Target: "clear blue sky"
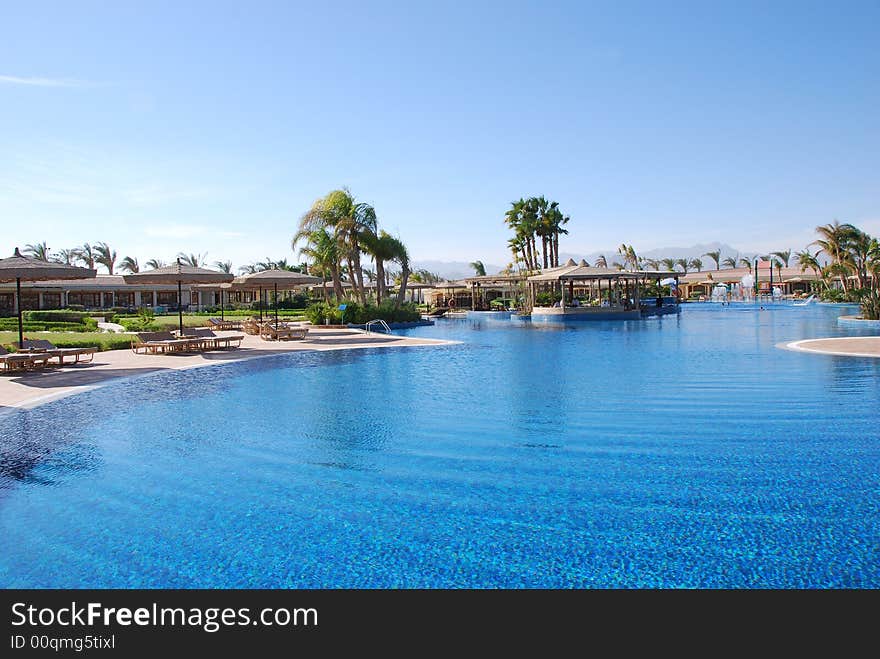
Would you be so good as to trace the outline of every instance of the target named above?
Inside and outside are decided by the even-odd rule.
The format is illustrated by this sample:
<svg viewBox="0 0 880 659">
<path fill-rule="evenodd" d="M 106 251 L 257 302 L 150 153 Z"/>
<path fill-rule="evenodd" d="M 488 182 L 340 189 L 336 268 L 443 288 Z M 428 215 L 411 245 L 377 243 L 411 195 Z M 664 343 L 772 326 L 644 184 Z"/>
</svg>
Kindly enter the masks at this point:
<svg viewBox="0 0 880 659">
<path fill-rule="evenodd" d="M 839 218 L 880 234 L 880 2 L 533 2 L 277 2 L 150 2 L 138 3 L 4 3 L 0 28 L 0 212 L 3 250 L 45 239 L 53 249 L 105 239 L 123 255 L 171 259 L 181 249 L 240 264 L 266 257 L 293 257 L 288 244 L 299 217 L 317 197 L 343 184 L 376 207 L 382 226 L 404 238 L 414 257 L 507 263 L 504 212 L 513 198 L 541 194 L 559 201 L 572 220 L 562 252 L 588 252 L 632 242 L 639 250 L 719 240 L 746 249 L 800 248 L 813 239 L 812 227 Z"/>
</svg>

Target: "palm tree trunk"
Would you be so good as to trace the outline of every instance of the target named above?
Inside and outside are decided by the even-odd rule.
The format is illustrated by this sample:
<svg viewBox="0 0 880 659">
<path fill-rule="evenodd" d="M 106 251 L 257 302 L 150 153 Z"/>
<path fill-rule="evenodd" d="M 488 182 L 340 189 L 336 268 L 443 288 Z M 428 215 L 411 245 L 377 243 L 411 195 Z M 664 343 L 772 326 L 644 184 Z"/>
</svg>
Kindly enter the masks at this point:
<svg viewBox="0 0 880 659">
<path fill-rule="evenodd" d="M 343 299 L 344 295 L 343 289 L 340 277 L 339 268 L 339 264 L 333 264 L 331 267 L 331 275 L 333 283 L 334 293 L 338 302 Z"/>
<path fill-rule="evenodd" d="M 363 282 L 363 273 L 360 261 L 360 248 L 358 243 L 354 241 L 353 248 L 354 274 L 357 280 L 352 282 L 356 286 L 361 305 L 366 306 L 366 295 Z"/>
<path fill-rule="evenodd" d="M 397 299 L 396 306 L 398 307 L 404 302 L 408 278 L 410 273 L 408 265 L 404 264 L 402 268 L 401 277 L 401 281 Z"/>
<path fill-rule="evenodd" d="M 376 265 L 377 298 L 377 305 L 380 305 L 385 293 L 385 278 L 384 263 L 382 259 L 376 257 L 375 261 Z"/>
<path fill-rule="evenodd" d="M 542 235 L 542 246 L 543 268 L 546 270 L 548 267 L 548 239 L 546 235 Z"/>
</svg>

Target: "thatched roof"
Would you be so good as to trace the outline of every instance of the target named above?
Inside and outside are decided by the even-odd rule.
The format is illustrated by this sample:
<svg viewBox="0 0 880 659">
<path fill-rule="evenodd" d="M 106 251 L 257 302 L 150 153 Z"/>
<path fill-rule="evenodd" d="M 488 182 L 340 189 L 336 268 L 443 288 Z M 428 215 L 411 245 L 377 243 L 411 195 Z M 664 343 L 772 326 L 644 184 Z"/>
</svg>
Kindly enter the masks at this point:
<svg viewBox="0 0 880 659">
<path fill-rule="evenodd" d="M 97 270 L 46 261 L 21 255 L 17 247 L 13 256 L 0 260 L 0 281 L 14 281 L 18 279 L 25 281 L 39 281 L 63 279 L 79 279 L 94 278 Z"/>
<path fill-rule="evenodd" d="M 142 284 L 193 283 L 214 283 L 231 282 L 234 278 L 232 274 L 207 269 L 184 264 L 179 262 L 169 266 L 137 273 L 124 275 L 123 278 L 126 283 L 135 284 Z"/>
<path fill-rule="evenodd" d="M 297 272 L 277 269 L 270 269 L 244 275 L 236 278 L 232 282 L 232 288 L 240 290 L 251 290 L 261 288 L 270 288 L 276 285 L 280 288 L 288 287 L 293 288 L 301 286 L 309 286 L 323 283 L 320 278 Z"/>
</svg>

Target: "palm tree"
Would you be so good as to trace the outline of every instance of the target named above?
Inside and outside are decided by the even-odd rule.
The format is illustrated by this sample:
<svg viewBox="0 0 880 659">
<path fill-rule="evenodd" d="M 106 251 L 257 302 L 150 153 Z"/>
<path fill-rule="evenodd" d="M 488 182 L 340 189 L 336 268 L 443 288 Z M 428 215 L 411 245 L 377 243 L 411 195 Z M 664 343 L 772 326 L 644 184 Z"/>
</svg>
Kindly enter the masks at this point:
<svg viewBox="0 0 880 659">
<path fill-rule="evenodd" d="M 700 273 L 704 266 L 702 260 L 698 258 L 694 258 L 689 261 L 689 267 Z"/>
<path fill-rule="evenodd" d="M 642 261 L 646 267 L 651 270 L 658 270 L 660 265 L 659 260 L 647 258 Z"/>
<path fill-rule="evenodd" d="M 364 246 L 374 261 L 376 268 L 377 290 L 377 304 L 381 302 L 386 296 L 388 280 L 385 264 L 396 260 L 402 246 L 398 240 L 383 230 L 377 234 L 369 234 L 365 236 Z"/>
<path fill-rule="evenodd" d="M 720 270 L 721 254 L 721 250 L 714 250 L 706 253 L 701 256 L 707 256 L 715 262 L 716 266 L 716 270 Z"/>
<path fill-rule="evenodd" d="M 752 271 L 752 261 L 750 258 L 746 257 L 740 257 L 739 262 L 739 264 L 744 266 L 748 269 L 751 274 Z"/>
<path fill-rule="evenodd" d="M 485 267 L 482 261 L 470 262 L 469 266 L 475 271 L 475 276 L 485 276 L 486 272 Z"/>
<path fill-rule="evenodd" d="M 201 267 L 204 265 L 207 254 L 188 254 L 181 252 L 179 252 L 176 257 L 182 264 L 194 267 Z"/>
<path fill-rule="evenodd" d="M 796 262 L 800 267 L 801 272 L 805 272 L 808 268 L 813 271 L 817 278 L 823 279 L 822 266 L 818 259 L 818 255 L 822 252 L 818 251 L 814 254 L 805 249 L 796 253 L 795 256 Z"/>
<path fill-rule="evenodd" d="M 845 267 L 846 255 L 851 238 L 857 229 L 851 224 L 841 224 L 837 219 L 831 224 L 827 224 L 815 228 L 820 238 L 811 243 L 821 248 L 832 260 L 832 269 L 838 276 L 844 293 L 848 291 L 846 282 Z"/>
<path fill-rule="evenodd" d="M 618 248 L 618 252 L 623 258 L 624 266 L 630 266 L 632 270 L 637 270 L 639 267 L 640 260 L 633 246 L 624 244 L 623 244 Z"/>
<path fill-rule="evenodd" d="M 75 250 L 77 259 L 90 269 L 94 269 L 96 261 L 96 254 L 89 243 L 85 243 L 80 247 Z"/>
<path fill-rule="evenodd" d="M 231 275 L 232 271 L 233 265 L 231 261 L 215 261 L 213 265 L 218 271 L 226 273 Z"/>
<path fill-rule="evenodd" d="M 723 265 L 729 268 L 733 269 L 737 267 L 738 261 L 737 257 L 726 257 L 722 262 Z"/>
<path fill-rule="evenodd" d="M 394 256 L 389 260 L 395 261 L 401 267 L 400 282 L 396 304 L 398 307 L 404 302 L 407 283 L 410 271 L 410 264 L 408 251 L 402 241 L 398 238 L 389 236 L 389 246 Z"/>
<path fill-rule="evenodd" d="M 120 269 L 126 272 L 131 273 L 138 273 L 140 270 L 138 259 L 135 257 L 125 256 L 122 260 L 120 264 Z"/>
<path fill-rule="evenodd" d="M 772 251 L 772 255 L 776 257 L 783 263 L 785 267 L 789 267 L 790 259 L 792 255 L 792 249 L 779 251 L 773 252 Z"/>
<path fill-rule="evenodd" d="M 95 262 L 107 268 L 108 274 L 113 275 L 115 264 L 117 259 L 117 255 L 116 251 L 112 250 L 106 242 L 99 242 L 93 247 L 96 254 Z"/>
<path fill-rule="evenodd" d="M 50 250 L 44 240 L 43 242 L 35 244 L 27 244 L 23 250 L 25 254 L 33 258 L 43 261 L 49 261 Z"/>
<path fill-rule="evenodd" d="M 167 266 L 167 264 L 162 260 L 153 258 L 147 261 L 145 265 L 149 268 L 154 269 L 159 269 Z"/>
<path fill-rule="evenodd" d="M 608 268 L 608 263 L 606 258 L 603 254 L 598 256 L 595 262 L 595 267 L 600 268 Z"/>
<path fill-rule="evenodd" d="M 671 272 L 675 270 L 676 260 L 672 258 L 664 258 L 659 261 L 667 271 Z"/>
<path fill-rule="evenodd" d="M 55 262 L 67 265 L 74 265 L 77 259 L 77 250 L 64 248 L 58 251 L 56 255 L 53 259 Z"/>
<path fill-rule="evenodd" d="M 311 261 L 311 272 L 316 276 L 320 276 L 324 282 L 323 290 L 326 301 L 327 297 L 326 284 L 329 278 L 333 283 L 334 293 L 337 300 L 341 300 L 343 296 L 343 290 L 340 276 L 340 245 L 327 227 L 314 230 L 306 236 L 301 236 L 299 232 L 293 239 L 294 250 L 299 242 L 305 243 L 299 250 L 299 254 L 305 257 Z"/>
<path fill-rule="evenodd" d="M 687 274 L 688 270 L 689 262 L 687 258 L 676 259 L 675 264 L 682 268 L 684 274 Z"/>
</svg>

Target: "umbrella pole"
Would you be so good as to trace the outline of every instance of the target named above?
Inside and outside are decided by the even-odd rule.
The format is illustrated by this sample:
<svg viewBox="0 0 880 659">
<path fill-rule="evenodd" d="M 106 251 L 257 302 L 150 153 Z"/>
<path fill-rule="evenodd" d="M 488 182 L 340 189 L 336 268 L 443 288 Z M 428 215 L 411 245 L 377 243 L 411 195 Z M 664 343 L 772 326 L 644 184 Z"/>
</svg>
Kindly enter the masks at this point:
<svg viewBox="0 0 880 659">
<path fill-rule="evenodd" d="M 20 277 L 16 277 L 16 302 L 18 322 L 19 345 L 19 349 L 23 349 L 23 327 L 22 314 Z"/>
<path fill-rule="evenodd" d="M 179 323 L 179 334 L 183 336 L 183 330 L 182 307 L 182 281 L 178 279 L 178 301 Z"/>
<path fill-rule="evenodd" d="M 275 318 L 276 328 L 278 325 L 278 302 L 277 281 L 274 285 L 274 292 L 275 314 Z"/>
</svg>

